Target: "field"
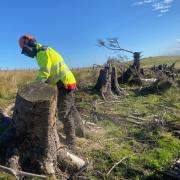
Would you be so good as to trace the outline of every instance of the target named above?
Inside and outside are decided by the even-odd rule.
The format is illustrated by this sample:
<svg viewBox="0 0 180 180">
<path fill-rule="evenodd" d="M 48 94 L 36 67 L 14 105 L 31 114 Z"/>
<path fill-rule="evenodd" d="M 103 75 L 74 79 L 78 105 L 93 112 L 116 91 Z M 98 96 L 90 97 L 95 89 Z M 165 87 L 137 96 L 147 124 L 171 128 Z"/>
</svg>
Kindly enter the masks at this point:
<svg viewBox="0 0 180 180">
<path fill-rule="evenodd" d="M 87 139 L 82 139 L 78 138 L 76 142 L 77 146 L 76 154 L 90 163 L 88 170 L 83 174 L 89 179 L 95 180 L 104 179 L 110 180 L 129 179 L 163 179 L 164 172 L 169 169 L 175 159 L 176 160 L 180 155 L 180 141 L 175 128 L 180 126 L 180 91 L 178 86 L 172 88 L 163 94 L 156 94 L 144 96 L 140 96 L 136 94 L 138 87 L 134 86 L 132 87 L 125 85 L 121 86 L 130 94 L 126 97 L 117 99 L 116 101 L 104 102 L 98 94 L 92 93 L 91 89 L 95 85 L 100 69 L 84 68 L 82 69 L 75 69 L 73 70 L 78 82 L 78 89 L 76 92 L 76 104 L 81 115 L 86 125 L 87 131 Z M 0 109 L 5 109 L 7 106 L 15 101 L 16 94 L 18 89 L 31 82 L 35 79 L 36 71 L 0 71 Z M 180 68 L 180 57 L 156 57 L 144 59 L 142 62 L 143 67 L 149 67 L 155 65 L 177 62 L 176 67 Z M 0 179 L 12 179 L 14 178 L 4 173 L 0 173 Z M 3 130 L 0 126 L 0 131 L 4 131 Z"/>
</svg>

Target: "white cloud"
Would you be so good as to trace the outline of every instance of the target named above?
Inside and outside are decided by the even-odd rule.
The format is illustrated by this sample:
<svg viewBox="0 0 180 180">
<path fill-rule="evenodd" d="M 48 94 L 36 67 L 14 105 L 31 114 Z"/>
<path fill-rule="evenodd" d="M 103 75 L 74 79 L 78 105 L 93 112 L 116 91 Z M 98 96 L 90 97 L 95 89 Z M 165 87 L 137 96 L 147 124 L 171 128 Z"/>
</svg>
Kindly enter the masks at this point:
<svg viewBox="0 0 180 180">
<path fill-rule="evenodd" d="M 144 2 L 135 2 L 134 5 L 140 5 L 144 4 Z"/>
<path fill-rule="evenodd" d="M 180 38 L 176 40 L 176 46 L 180 51 Z"/>
<path fill-rule="evenodd" d="M 176 38 L 176 43 L 180 44 L 180 38 L 178 38 L 177 40 Z"/>
<path fill-rule="evenodd" d="M 164 16 L 161 14 L 156 15 L 159 17 L 160 17 Z"/>
<path fill-rule="evenodd" d="M 160 10 L 168 10 L 171 6 L 170 5 L 166 5 L 161 3 L 154 3 L 153 5 L 152 3 L 153 10 L 159 11 Z"/>
<path fill-rule="evenodd" d="M 151 6 L 153 11 L 159 12 L 158 13 L 158 17 L 160 17 L 164 15 L 165 13 L 169 12 L 170 9 L 174 0 L 140 0 L 142 1 L 138 1 L 134 3 L 134 5 L 139 6 L 144 5 L 146 4 Z"/>
<path fill-rule="evenodd" d="M 165 13 L 169 11 L 169 9 L 164 9 L 159 12 L 161 13 Z"/>
<path fill-rule="evenodd" d="M 135 5 L 141 5 L 146 4 L 153 3 L 154 0 L 145 0 L 141 1 L 138 1 L 133 4 Z"/>
<path fill-rule="evenodd" d="M 168 55 L 180 55 L 180 38 L 177 38 L 176 41 L 173 46 L 166 50 L 167 51 L 163 54 Z"/>
<path fill-rule="evenodd" d="M 169 4 L 173 2 L 175 0 L 164 0 L 164 4 L 165 3 Z"/>
</svg>

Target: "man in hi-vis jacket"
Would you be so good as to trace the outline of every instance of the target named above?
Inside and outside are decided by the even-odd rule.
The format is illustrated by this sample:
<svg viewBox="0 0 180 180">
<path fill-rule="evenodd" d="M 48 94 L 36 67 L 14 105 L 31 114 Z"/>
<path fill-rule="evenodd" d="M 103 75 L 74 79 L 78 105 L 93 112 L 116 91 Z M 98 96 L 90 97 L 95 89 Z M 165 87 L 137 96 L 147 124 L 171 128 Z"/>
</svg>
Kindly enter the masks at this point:
<svg viewBox="0 0 180 180">
<path fill-rule="evenodd" d="M 85 137 L 83 124 L 80 116 L 74 104 L 74 91 L 76 87 L 76 81 L 74 76 L 71 71 L 65 63 L 63 59 L 60 54 L 53 49 L 49 47 L 43 46 L 36 41 L 32 36 L 28 35 L 23 35 L 19 40 L 19 44 L 22 50 L 22 54 L 32 58 L 36 58 L 39 69 L 37 80 L 38 82 L 49 83 L 47 84 L 57 85 L 58 91 L 58 102 L 57 106 L 58 108 L 58 115 L 59 119 L 63 122 L 65 134 L 66 134 L 66 142 L 69 147 L 69 148 L 73 149 L 75 144 L 75 134 L 80 137 Z M 79 122 L 80 126 L 78 128 L 77 132 L 75 132 L 75 122 Z"/>
</svg>

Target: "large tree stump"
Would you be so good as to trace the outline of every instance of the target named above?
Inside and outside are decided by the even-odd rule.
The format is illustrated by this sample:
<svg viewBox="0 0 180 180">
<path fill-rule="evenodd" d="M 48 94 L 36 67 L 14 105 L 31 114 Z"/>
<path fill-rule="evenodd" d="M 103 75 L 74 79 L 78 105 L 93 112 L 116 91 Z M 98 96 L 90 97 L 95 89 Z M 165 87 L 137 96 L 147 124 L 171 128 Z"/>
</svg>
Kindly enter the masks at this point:
<svg viewBox="0 0 180 180">
<path fill-rule="evenodd" d="M 142 85 L 141 77 L 143 74 L 143 69 L 140 69 L 140 52 L 134 52 L 133 55 L 134 60 L 132 65 L 131 65 L 127 68 L 128 69 L 121 74 L 123 75 L 119 77 L 118 80 L 119 83 L 127 83 L 131 85 L 133 84 L 138 85 Z"/>
<path fill-rule="evenodd" d="M 101 69 L 100 72 L 97 82 L 94 88 L 95 91 L 100 92 L 100 93 L 104 100 L 108 100 L 111 99 L 116 98 L 115 95 L 120 96 L 125 96 L 126 94 L 126 92 L 121 89 L 120 88 L 117 79 L 116 67 L 112 67 L 112 65 L 110 61 L 109 60 L 104 68 L 105 69 Z"/>
<path fill-rule="evenodd" d="M 140 70 L 140 52 L 134 52 L 133 55 L 134 61 L 132 67 L 135 69 L 139 72 Z"/>
<path fill-rule="evenodd" d="M 13 130 L 14 134 L 12 143 L 8 145 L 6 150 L 7 158 L 7 162 L 8 166 L 12 168 L 17 170 L 21 170 L 33 173 L 40 174 L 44 174 L 49 175 L 54 174 L 60 169 L 62 171 L 68 167 L 70 167 L 71 172 L 77 170 L 82 167 L 85 163 L 83 160 L 67 152 L 63 145 L 60 143 L 59 138 L 57 131 L 56 117 L 57 97 L 57 93 L 55 88 L 47 84 L 30 84 L 25 87 L 17 93 L 17 94 L 13 116 Z"/>
</svg>

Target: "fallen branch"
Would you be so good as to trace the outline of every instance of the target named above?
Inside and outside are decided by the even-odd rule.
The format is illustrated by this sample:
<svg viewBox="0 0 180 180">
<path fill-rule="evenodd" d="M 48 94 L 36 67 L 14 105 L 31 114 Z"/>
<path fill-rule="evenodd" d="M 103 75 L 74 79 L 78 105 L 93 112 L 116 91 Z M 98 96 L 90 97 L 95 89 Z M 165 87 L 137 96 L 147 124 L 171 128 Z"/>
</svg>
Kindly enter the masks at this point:
<svg viewBox="0 0 180 180">
<path fill-rule="evenodd" d="M 171 132 L 173 133 L 173 134 L 177 136 L 180 136 L 180 131 L 175 131 L 177 130 Z"/>
<path fill-rule="evenodd" d="M 17 171 L 13 169 L 3 166 L 0 165 L 0 171 L 2 171 L 12 175 L 16 177 L 16 179 L 19 179 L 18 175 L 19 177 L 19 175 Z"/>
<path fill-rule="evenodd" d="M 101 172 L 97 170 L 94 171 L 96 172 L 102 176 L 103 178 L 104 176 L 105 175 Z"/>
<path fill-rule="evenodd" d="M 138 142 L 157 142 L 157 140 L 152 140 L 148 139 L 150 140 L 146 139 L 147 140 L 143 139 L 138 139 L 130 137 L 125 137 L 124 139 L 130 140 L 134 140 Z"/>
<path fill-rule="evenodd" d="M 98 105 L 106 103 L 122 103 L 122 101 L 105 101 L 97 103 Z"/>
<path fill-rule="evenodd" d="M 127 156 L 123 158 L 112 166 L 112 167 L 108 172 L 106 175 L 107 176 L 110 174 L 113 169 L 123 161 L 131 157 L 132 156 L 136 155 L 137 153 L 133 154 L 131 156 Z"/>
<path fill-rule="evenodd" d="M 74 178 L 78 176 L 85 170 L 86 170 L 89 164 L 87 162 L 83 167 L 79 169 L 80 170 L 70 176 L 68 179 L 68 180 L 72 180 Z"/>
<path fill-rule="evenodd" d="M 86 164 L 84 160 L 75 155 L 68 152 L 65 153 L 68 155 L 66 155 L 69 159 L 70 157 L 71 162 L 75 165 L 76 165 L 79 170 L 85 166 Z"/>
<path fill-rule="evenodd" d="M 110 174 L 113 169 L 123 161 L 129 157 L 125 157 L 123 158 L 112 166 L 112 167 L 108 172 L 106 175 L 107 176 Z"/>
<path fill-rule="evenodd" d="M 109 139 L 105 139 L 104 142 L 110 141 L 119 140 L 121 138 L 113 138 Z"/>
<path fill-rule="evenodd" d="M 141 81 L 146 82 L 150 82 L 151 83 L 156 81 L 158 79 L 154 78 L 149 79 L 141 78 Z"/>
<path fill-rule="evenodd" d="M 129 121 L 126 122 L 136 125 L 140 126 L 138 125 L 142 126 L 146 123 L 142 122 L 136 122 L 127 120 Z"/>
<path fill-rule="evenodd" d="M 44 175 L 40 175 L 26 172 L 22 171 L 15 170 L 11 168 L 10 168 L 0 165 L 0 170 L 12 175 L 16 177 L 17 180 L 18 180 L 22 177 L 26 176 L 27 177 L 33 177 L 44 178 L 44 179 L 48 177 Z"/>
<path fill-rule="evenodd" d="M 84 117 L 90 118 L 90 116 L 83 114 L 80 115 Z M 85 124 L 85 121 L 83 121 L 83 124 Z"/>
<path fill-rule="evenodd" d="M 131 118 L 137 120 L 147 121 L 147 119 L 142 118 L 131 115 L 129 115 L 128 118 Z"/>
</svg>

